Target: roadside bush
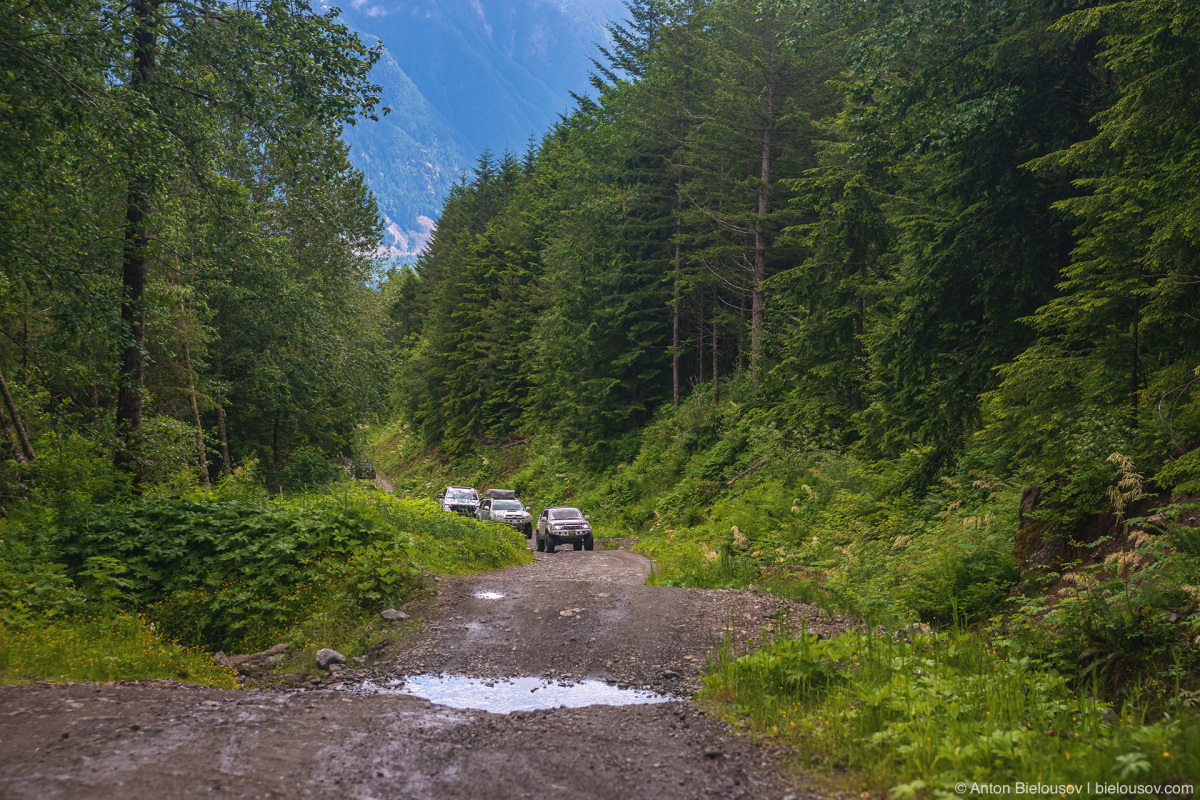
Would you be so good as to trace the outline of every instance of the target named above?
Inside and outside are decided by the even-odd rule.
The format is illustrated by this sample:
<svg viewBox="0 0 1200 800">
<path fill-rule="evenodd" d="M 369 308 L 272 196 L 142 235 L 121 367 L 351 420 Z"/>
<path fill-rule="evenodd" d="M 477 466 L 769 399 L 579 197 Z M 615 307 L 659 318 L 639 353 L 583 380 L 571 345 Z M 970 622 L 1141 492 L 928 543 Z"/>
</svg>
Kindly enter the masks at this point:
<svg viewBox="0 0 1200 800">
<path fill-rule="evenodd" d="M 62 617 L 78 611 L 83 607 L 84 597 L 74 586 L 63 564 L 38 564 L 20 565 L 0 558 L 0 625 L 15 628 L 23 628 L 37 621 Z"/>
<path fill-rule="evenodd" d="M 9 601 L 2 621 L 12 625 L 78 612 L 85 599 L 96 610 L 140 609 L 160 633 L 183 644 L 248 651 L 275 643 L 288 630 L 316 612 L 338 607 L 345 614 L 362 614 L 405 599 L 418 587 L 422 570 L 451 573 L 503 567 L 529 559 L 523 539 L 505 526 L 484 524 L 441 512 L 429 501 L 400 499 L 374 489 L 350 486 L 339 492 L 269 499 L 259 491 L 246 493 L 237 481 L 216 491 L 193 491 L 189 498 L 150 497 L 105 505 L 79 504 L 20 526 L 9 520 L 5 527 L 6 544 L 0 541 L 0 594 Z M 10 556 L 41 542 L 40 556 L 19 562 Z"/>
<path fill-rule="evenodd" d="M 1176 530 L 1173 535 L 1157 536 L 1135 534 L 1142 545 L 1131 551 L 1118 551 L 1106 563 L 1063 575 L 1056 595 L 1020 599 L 1015 610 L 1003 622 L 1008 638 L 1075 678 L 1078 689 L 1109 698 L 1133 696 L 1154 709 L 1194 710 L 1200 703 L 1200 613 L 1196 613 L 1200 595 L 1196 580 L 1200 573 L 1200 531 Z"/>
<path fill-rule="evenodd" d="M 1119 708 L 1074 690 L 1070 677 L 1006 644 L 993 645 L 985 635 L 961 632 L 896 640 L 856 631 L 823 642 L 809 636 L 781 640 L 757 653 L 737 657 L 725 650 L 708 674 L 701 697 L 719 704 L 732 719 L 752 726 L 757 732 L 794 742 L 810 765 L 859 768 L 869 781 L 891 789 L 893 797 L 950 796 L 958 782 L 1073 784 L 1080 795 L 1088 782 L 1179 783 L 1200 771 L 1200 732 L 1194 717 L 1169 714 L 1151 718 L 1144 706 L 1132 703 Z"/>
<path fill-rule="evenodd" d="M 318 488 L 347 477 L 344 471 L 336 461 L 317 448 L 309 446 L 302 446 L 291 452 L 288 465 L 280 470 L 278 480 L 280 488 L 289 491 L 299 491 Z"/>
</svg>

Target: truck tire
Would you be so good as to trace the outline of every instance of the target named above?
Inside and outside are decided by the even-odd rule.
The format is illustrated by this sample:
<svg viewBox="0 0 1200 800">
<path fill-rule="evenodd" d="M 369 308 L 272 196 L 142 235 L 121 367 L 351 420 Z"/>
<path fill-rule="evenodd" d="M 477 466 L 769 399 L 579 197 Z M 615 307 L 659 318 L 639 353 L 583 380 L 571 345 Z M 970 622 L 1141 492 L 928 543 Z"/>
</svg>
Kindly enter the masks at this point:
<svg viewBox="0 0 1200 800">
<path fill-rule="evenodd" d="M 553 537 L 548 531 L 545 537 L 545 552 L 553 554 L 555 551 L 555 547 L 557 546 Z"/>
<path fill-rule="evenodd" d="M 592 551 L 594 548 L 594 540 L 592 534 L 588 534 L 584 539 L 582 547 L 586 551 Z"/>
<path fill-rule="evenodd" d="M 527 524 L 523 530 L 524 535 L 527 539 L 531 538 L 533 533 L 533 529 L 531 524 Z"/>
<path fill-rule="evenodd" d="M 540 537 L 535 537 L 535 544 L 537 552 L 545 552 L 545 544 L 544 540 Z"/>
</svg>

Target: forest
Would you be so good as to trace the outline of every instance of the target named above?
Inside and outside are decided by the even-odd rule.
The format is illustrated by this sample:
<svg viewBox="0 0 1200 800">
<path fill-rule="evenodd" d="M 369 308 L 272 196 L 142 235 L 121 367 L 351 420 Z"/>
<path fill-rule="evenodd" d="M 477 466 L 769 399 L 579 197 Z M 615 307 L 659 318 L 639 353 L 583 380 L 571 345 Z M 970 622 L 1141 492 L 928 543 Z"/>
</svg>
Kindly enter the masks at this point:
<svg viewBox="0 0 1200 800">
<path fill-rule="evenodd" d="M 602 466 L 630 457 L 630 436 L 665 406 L 743 376 L 781 434 L 882 458 L 920 448 L 926 482 L 966 450 L 986 447 L 1049 475 L 1078 463 L 1082 446 L 1127 454 L 1144 470 L 1168 472 L 1166 488 L 1194 479 L 1197 414 L 1196 182 L 1195 16 L 1181 3 L 1023 2 L 634 3 L 595 79 L 598 99 L 585 99 L 524 156 L 484 154 L 446 204 L 435 241 L 414 272 L 395 273 L 385 287 L 402 355 L 400 404 L 426 441 L 449 453 L 549 429 L 582 457 Z"/>
<path fill-rule="evenodd" d="M 714 664 L 706 696 L 760 735 L 778 735 L 788 712 L 815 765 L 858 768 L 899 797 L 945 790 L 954 770 L 1013 776 L 1031 765 L 1070 780 L 1115 762 L 1118 778 L 1185 776 L 1200 765 L 1200 524 L 1200 8 L 1189 0 L 634 0 L 595 62 L 594 87 L 523 153 L 482 153 L 449 193 L 432 242 L 412 268 L 379 262 L 380 214 L 340 135 L 388 113 L 368 75 L 377 58 L 330 10 L 301 1 L 15 0 L 0 16 L 0 673 L 104 678 L 185 673 L 215 683 L 208 651 L 288 640 L 310 649 L 326 639 L 366 651 L 362 615 L 421 592 L 425 574 L 503 567 L 529 558 L 510 534 L 432 513 L 427 500 L 446 484 L 513 485 L 528 502 L 579 504 L 606 538 L 634 540 L 664 585 L 758 588 L 881 624 L 926 626 L 958 647 L 945 668 L 965 697 L 992 683 L 1029 699 L 1011 707 L 962 705 L 971 719 L 996 712 L 993 728 L 944 727 L 941 689 L 900 710 L 884 698 L 926 691 L 888 671 L 894 653 L 801 637 Z M 56 636 L 141 642 L 150 623 L 162 642 L 118 668 L 66 666 L 43 645 Z M 1018 722 L 1032 714 L 1085 732 L 1091 762 Z M 370 464 L 395 483 L 396 497 L 352 484 Z M 979 742 L 948 754 L 959 733 Z"/>
</svg>

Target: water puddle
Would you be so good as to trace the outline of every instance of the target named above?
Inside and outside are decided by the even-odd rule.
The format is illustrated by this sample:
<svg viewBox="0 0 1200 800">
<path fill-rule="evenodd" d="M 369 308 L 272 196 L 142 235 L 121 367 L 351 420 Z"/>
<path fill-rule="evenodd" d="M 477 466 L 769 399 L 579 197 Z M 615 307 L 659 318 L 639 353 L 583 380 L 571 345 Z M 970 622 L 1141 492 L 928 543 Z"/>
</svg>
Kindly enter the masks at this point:
<svg viewBox="0 0 1200 800">
<path fill-rule="evenodd" d="M 483 679 L 444 675 L 419 675 L 389 681 L 382 685 L 367 681 L 358 689 L 363 695 L 386 694 L 407 694 L 427 699 L 434 703 L 454 708 L 479 710 L 500 714 L 565 707 L 576 708 L 594 705 L 616 706 L 670 702 L 678 698 L 649 691 L 618 687 L 594 679 L 568 684 L 530 677 Z"/>
<path fill-rule="evenodd" d="M 476 599 L 492 600 L 502 599 L 506 596 L 502 593 L 491 591 L 479 591 L 472 594 Z"/>
</svg>

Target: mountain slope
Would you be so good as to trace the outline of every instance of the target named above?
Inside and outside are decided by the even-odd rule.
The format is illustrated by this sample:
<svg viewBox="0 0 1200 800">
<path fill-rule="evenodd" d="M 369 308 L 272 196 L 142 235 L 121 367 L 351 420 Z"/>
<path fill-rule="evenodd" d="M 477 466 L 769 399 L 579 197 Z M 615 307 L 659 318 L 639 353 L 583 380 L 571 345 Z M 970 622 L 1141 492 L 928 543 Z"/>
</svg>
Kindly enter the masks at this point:
<svg viewBox="0 0 1200 800">
<path fill-rule="evenodd" d="M 364 121 L 343 131 L 343 138 L 351 148 L 350 157 L 355 166 L 364 172 L 367 182 L 379 200 L 381 212 L 387 217 L 388 225 L 384 246 L 392 256 L 414 257 L 427 242 L 446 193 L 468 163 L 468 149 L 443 115 L 431 104 L 386 50 L 371 77 L 382 87 L 384 104 L 391 106 L 391 113 L 375 122 Z M 376 37 L 364 36 L 364 40 L 373 45 Z"/>
<path fill-rule="evenodd" d="M 616 0 L 584 0 L 560 3 L 543 0 L 404 0 L 373 3 L 355 0 L 343 11 L 344 19 L 370 42 L 382 40 L 387 50 L 373 76 L 383 89 L 383 103 L 392 107 L 392 113 L 378 122 L 365 122 L 345 132 L 354 165 L 363 170 L 390 224 L 388 244 L 396 255 L 412 255 L 421 248 L 449 187 L 482 151 L 524 150 L 530 137 L 540 136 L 571 103 L 570 93 L 586 93 L 594 42 L 606 40 L 605 21 L 619 17 L 624 7 Z"/>
</svg>

